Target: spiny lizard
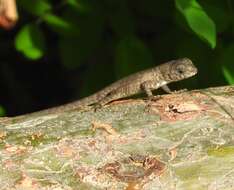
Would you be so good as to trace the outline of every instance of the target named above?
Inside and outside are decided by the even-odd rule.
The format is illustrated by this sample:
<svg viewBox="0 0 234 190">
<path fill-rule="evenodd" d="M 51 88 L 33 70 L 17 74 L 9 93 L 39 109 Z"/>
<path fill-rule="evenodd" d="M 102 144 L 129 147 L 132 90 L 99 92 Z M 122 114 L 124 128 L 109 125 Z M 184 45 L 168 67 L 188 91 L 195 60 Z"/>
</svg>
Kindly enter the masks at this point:
<svg viewBox="0 0 234 190">
<path fill-rule="evenodd" d="M 185 79 L 193 76 L 197 73 L 197 69 L 189 58 L 183 58 L 181 59 L 173 60 L 152 68 L 135 73 L 115 82 L 90 96 L 84 98 L 64 105 L 40 111 L 42 113 L 53 113 L 67 111 L 72 110 L 77 108 L 94 104 L 97 105 L 102 106 L 114 100 L 145 92 L 149 98 L 153 96 L 152 90 L 155 90 L 161 87 L 165 91 L 168 93 L 172 93 L 167 84 Z"/>
</svg>

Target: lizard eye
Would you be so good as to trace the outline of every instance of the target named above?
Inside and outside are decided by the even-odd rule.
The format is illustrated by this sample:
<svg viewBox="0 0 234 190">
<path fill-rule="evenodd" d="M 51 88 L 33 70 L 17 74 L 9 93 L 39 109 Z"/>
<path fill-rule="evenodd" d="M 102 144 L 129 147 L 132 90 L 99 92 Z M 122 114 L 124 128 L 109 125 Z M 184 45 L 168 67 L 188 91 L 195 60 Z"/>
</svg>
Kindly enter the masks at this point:
<svg viewBox="0 0 234 190">
<path fill-rule="evenodd" d="M 181 67 L 177 67 L 177 72 L 180 74 L 184 74 L 184 68 L 180 66 Z"/>
<path fill-rule="evenodd" d="M 179 69 L 178 68 L 178 73 L 181 74 L 183 74 L 183 70 Z"/>
</svg>

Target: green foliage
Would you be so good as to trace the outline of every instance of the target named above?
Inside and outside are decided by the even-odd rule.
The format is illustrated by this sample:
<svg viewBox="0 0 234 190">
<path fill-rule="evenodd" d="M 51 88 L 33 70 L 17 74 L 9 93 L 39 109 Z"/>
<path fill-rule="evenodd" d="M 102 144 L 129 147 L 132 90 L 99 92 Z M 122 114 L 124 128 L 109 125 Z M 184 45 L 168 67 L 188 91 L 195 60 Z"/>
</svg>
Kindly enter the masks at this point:
<svg viewBox="0 0 234 190">
<path fill-rule="evenodd" d="M 227 30 L 231 23 L 231 18 L 229 14 L 231 12 L 226 10 L 228 9 L 224 6 L 227 4 L 223 3 L 220 3 L 220 1 L 207 0 L 205 1 L 201 1 L 201 4 L 204 8 L 209 16 L 213 21 L 215 24 L 216 28 L 216 32 L 218 33 L 225 32 L 225 30 Z"/>
<path fill-rule="evenodd" d="M 79 8 L 80 6 L 79 2 L 76 0 L 67 0 L 68 4 L 72 5 L 70 6 L 78 7 Z"/>
<path fill-rule="evenodd" d="M 96 67 L 102 68 L 106 62 L 112 63 L 107 69 L 113 69 L 115 75 L 111 74 L 112 81 L 128 74 L 151 66 L 157 63 L 179 57 L 188 57 L 192 59 L 199 68 L 199 77 L 193 87 L 198 87 L 219 84 L 223 84 L 225 81 L 231 84 L 234 84 L 234 68 L 233 64 L 234 56 L 233 52 L 234 28 L 234 3 L 231 1 L 209 0 L 174 0 L 176 1 L 165 0 L 161 1 L 149 0 L 142 1 L 138 0 L 105 0 L 101 1 L 89 0 L 72 0 L 62 1 L 42 0 L 20 0 L 18 3 L 22 13 L 26 13 L 31 16 L 30 21 L 31 25 L 26 20 L 22 25 L 16 36 L 15 45 L 16 49 L 22 53 L 25 57 L 35 60 L 45 56 L 45 49 L 51 45 L 45 43 L 45 38 L 50 38 L 46 32 L 50 31 L 50 35 L 56 36 L 56 43 L 58 56 L 62 63 L 66 68 L 73 69 L 93 60 L 100 65 Z M 98 78 L 98 72 L 94 73 L 93 78 Z"/>
<path fill-rule="evenodd" d="M 37 25 L 33 24 L 27 24 L 29 25 L 24 25 L 18 33 L 15 40 L 15 46 L 17 50 L 21 52 L 27 57 L 31 59 L 38 59 L 42 57 L 44 52 L 45 47 L 44 43 L 44 37 L 40 29 Z"/>
<path fill-rule="evenodd" d="M 228 47 L 226 48 L 222 51 L 221 60 L 223 64 L 222 65 L 222 70 L 225 78 L 229 84 L 234 84 L 234 67 L 233 63 L 234 59 L 234 43 L 233 43 Z"/>
<path fill-rule="evenodd" d="M 17 2 L 19 6 L 21 6 L 28 12 L 34 15 L 38 16 L 42 16 L 46 13 L 51 11 L 52 10 L 52 6 L 49 2 L 48 0 L 33 0 L 33 2 L 28 0 L 21 0 Z"/>
<path fill-rule="evenodd" d="M 215 48 L 216 44 L 216 33 L 215 24 L 212 19 L 208 16 L 199 3 L 195 0 L 176 0 L 176 8 L 182 13 L 191 29 L 202 39 L 208 42 L 211 47 L 214 48 Z"/>
<path fill-rule="evenodd" d="M 44 15 L 43 14 L 42 18 L 54 32 L 64 35 L 77 35 L 79 34 L 79 30 L 78 27 L 75 26 L 70 23 L 70 22 L 63 18 L 55 15 L 51 13 L 48 13 Z"/>
<path fill-rule="evenodd" d="M 223 72 L 226 79 L 229 84 L 234 84 L 234 79 L 233 68 L 232 71 L 226 68 L 228 67 L 224 66 L 223 67 Z"/>
<path fill-rule="evenodd" d="M 5 109 L 1 106 L 0 107 L 0 117 L 2 117 L 6 115 Z"/>
</svg>

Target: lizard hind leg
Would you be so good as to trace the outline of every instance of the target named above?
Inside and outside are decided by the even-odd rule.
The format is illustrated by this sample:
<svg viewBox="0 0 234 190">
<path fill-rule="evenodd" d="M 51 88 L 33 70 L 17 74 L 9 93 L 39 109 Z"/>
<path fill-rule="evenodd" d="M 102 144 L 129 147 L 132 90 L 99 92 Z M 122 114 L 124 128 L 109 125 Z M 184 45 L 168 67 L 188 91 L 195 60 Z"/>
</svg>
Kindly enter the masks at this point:
<svg viewBox="0 0 234 190">
<path fill-rule="evenodd" d="M 118 94 L 116 90 L 114 90 L 110 92 L 100 99 L 99 101 L 94 104 L 94 110 L 96 111 L 101 108 L 105 105 L 112 101 L 116 99 L 118 99 Z"/>
<path fill-rule="evenodd" d="M 99 108 L 100 108 L 114 100 L 117 100 L 121 98 L 126 97 L 129 95 L 126 91 L 125 93 L 125 88 L 120 88 L 122 87 L 118 88 L 117 88 L 111 91 L 105 96 L 97 102 L 96 107 Z"/>
</svg>

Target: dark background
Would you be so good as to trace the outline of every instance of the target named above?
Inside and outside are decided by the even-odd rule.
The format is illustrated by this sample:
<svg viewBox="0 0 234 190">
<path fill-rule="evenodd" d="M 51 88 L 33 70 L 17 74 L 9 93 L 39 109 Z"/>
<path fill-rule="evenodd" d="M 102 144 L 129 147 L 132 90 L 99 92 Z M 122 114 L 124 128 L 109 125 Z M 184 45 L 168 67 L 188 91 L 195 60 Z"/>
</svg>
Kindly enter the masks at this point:
<svg viewBox="0 0 234 190">
<path fill-rule="evenodd" d="M 205 0 L 201 1 L 189 0 L 163 0 L 159 1 L 151 0 L 102 0 L 98 1 L 78 0 L 57 1 L 49 0 L 18 0 L 17 4 L 19 17 L 18 23 L 12 30 L 0 30 L 0 87 L 1 91 L 0 96 L 1 116 L 12 116 L 26 113 L 62 104 L 91 94 L 114 81 L 129 74 L 176 58 L 189 57 L 200 70 L 197 76 L 173 85 L 172 88 L 186 88 L 190 89 L 229 84 L 234 83 L 234 23 L 233 10 L 234 2 L 230 0 Z"/>
</svg>

